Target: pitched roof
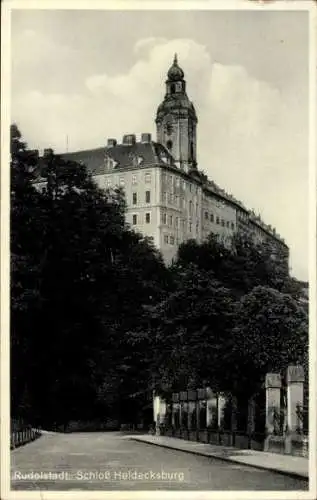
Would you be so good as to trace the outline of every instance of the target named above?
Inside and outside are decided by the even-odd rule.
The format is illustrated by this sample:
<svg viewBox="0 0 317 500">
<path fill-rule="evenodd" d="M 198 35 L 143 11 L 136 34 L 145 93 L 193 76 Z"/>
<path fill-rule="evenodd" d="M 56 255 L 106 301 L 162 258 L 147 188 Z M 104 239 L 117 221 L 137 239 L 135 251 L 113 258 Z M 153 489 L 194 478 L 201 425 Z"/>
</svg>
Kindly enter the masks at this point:
<svg viewBox="0 0 317 500">
<path fill-rule="evenodd" d="M 62 154 L 60 156 L 65 160 L 73 161 L 84 164 L 93 176 L 102 174 L 107 171 L 106 158 L 109 157 L 113 159 L 116 165 L 115 168 L 119 169 L 124 168 L 134 167 L 134 158 L 139 159 L 138 168 L 147 167 L 159 164 L 169 164 L 173 165 L 173 158 L 168 151 L 163 145 L 152 141 L 147 143 L 136 142 L 130 145 L 121 144 L 113 146 Z M 164 162 L 164 156 L 166 159 Z"/>
<path fill-rule="evenodd" d="M 61 154 L 62 159 L 66 161 L 73 161 L 77 163 L 81 163 L 85 165 L 90 173 L 93 175 L 97 175 L 103 173 L 105 169 L 105 154 L 106 148 L 102 147 L 102 148 L 73 152 L 69 153 Z"/>
</svg>

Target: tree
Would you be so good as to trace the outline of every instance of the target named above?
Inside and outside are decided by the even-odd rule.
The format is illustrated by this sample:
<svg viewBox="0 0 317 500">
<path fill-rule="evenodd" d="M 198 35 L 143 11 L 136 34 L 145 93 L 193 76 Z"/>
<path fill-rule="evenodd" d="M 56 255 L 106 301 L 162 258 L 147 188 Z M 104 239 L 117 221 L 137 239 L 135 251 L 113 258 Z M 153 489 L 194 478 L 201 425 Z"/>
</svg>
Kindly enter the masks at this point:
<svg viewBox="0 0 317 500">
<path fill-rule="evenodd" d="M 287 262 L 284 255 L 276 250 L 268 241 L 260 244 L 254 242 L 249 238 L 242 234 L 237 233 L 229 241 L 222 241 L 217 235 L 211 234 L 206 242 L 201 243 L 191 240 L 180 246 L 178 253 L 177 263 L 184 267 L 193 263 L 197 265 L 199 269 L 206 271 L 212 271 L 217 279 L 225 286 L 232 290 L 235 295 L 240 296 L 250 291 L 256 286 L 263 285 L 286 291 L 291 291 L 291 285 L 287 267 Z"/>
<path fill-rule="evenodd" d="M 221 285 L 214 277 L 212 273 L 202 273 L 195 265 L 179 271 L 177 288 L 163 301 L 149 311 L 149 329 L 153 354 L 153 375 L 156 381 L 157 390 L 168 395 L 174 390 L 182 390 L 188 386 L 211 385 L 217 387 L 224 384 L 224 378 L 222 368 L 223 361 L 229 354 L 228 345 L 232 323 L 233 300 L 228 290 Z"/>
<path fill-rule="evenodd" d="M 160 299 L 169 276 L 160 254 L 148 240 L 128 229 L 125 223 L 124 192 L 99 189 L 87 173 L 85 166 L 65 161 L 48 149 L 42 159 L 37 157 L 32 172 L 19 157 L 19 163 L 12 163 L 14 178 L 14 206 L 11 233 L 15 267 L 12 276 L 12 288 L 13 328 L 17 333 L 14 338 L 25 340 L 23 347 L 14 350 L 13 373 L 22 385 L 27 384 L 29 396 L 30 418 L 39 417 L 48 424 L 54 421 L 65 424 L 70 418 L 91 418 L 97 415 L 118 415 L 120 411 L 120 400 L 135 390 L 142 379 L 140 371 L 146 366 L 147 358 L 141 344 L 138 354 L 131 352 L 131 343 L 143 321 L 144 307 Z M 26 150 L 18 130 L 14 128 L 12 152 Z M 37 174 L 44 181 L 35 189 L 34 178 Z M 13 389 L 14 398 L 21 402 L 22 392 Z M 27 367 L 23 373 L 19 373 L 19 358 Z M 19 320 L 18 309 L 25 311 Z M 20 276 L 26 277 L 22 285 Z M 17 139 L 22 143 L 17 148 Z"/>
<path fill-rule="evenodd" d="M 17 125 L 13 124 L 11 128 L 11 205 L 10 216 L 11 238 L 10 244 L 11 274 L 10 287 L 11 309 L 11 400 L 12 414 L 16 413 L 26 417 L 31 405 L 30 385 L 25 374 L 28 370 L 29 359 L 31 355 L 29 336 L 33 329 L 34 319 L 38 311 L 39 297 L 39 285 L 40 270 L 39 263 L 41 251 L 41 230 L 37 217 L 40 201 L 40 197 L 33 185 L 34 173 L 38 160 L 38 155 L 36 151 L 28 151 L 26 143 L 22 142 L 22 137 Z"/>
<path fill-rule="evenodd" d="M 233 330 L 232 355 L 232 360 L 238 375 L 239 384 L 244 388 L 248 385 L 253 387 L 262 382 L 267 372 L 279 372 L 285 370 L 289 364 L 303 364 L 308 348 L 308 319 L 306 311 L 290 296 L 268 287 L 258 286 L 246 295 L 237 303 L 235 313 L 235 326 Z"/>
</svg>

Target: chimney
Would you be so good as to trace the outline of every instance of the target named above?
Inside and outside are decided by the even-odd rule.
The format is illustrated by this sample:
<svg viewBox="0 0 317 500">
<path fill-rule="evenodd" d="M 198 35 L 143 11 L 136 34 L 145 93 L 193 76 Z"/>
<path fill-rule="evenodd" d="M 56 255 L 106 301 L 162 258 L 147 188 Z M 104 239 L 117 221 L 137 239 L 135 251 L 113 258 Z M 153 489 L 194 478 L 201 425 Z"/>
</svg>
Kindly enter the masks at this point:
<svg viewBox="0 0 317 500">
<path fill-rule="evenodd" d="M 116 139 L 113 138 L 109 138 L 107 141 L 107 147 L 114 147 L 118 144 L 117 143 Z"/>
<path fill-rule="evenodd" d="M 136 142 L 136 138 L 135 134 L 131 134 L 127 135 L 124 135 L 123 138 L 123 145 L 134 145 Z"/>
<path fill-rule="evenodd" d="M 151 141 L 151 134 L 149 133 L 142 133 L 141 136 L 141 142 L 144 143 L 150 143 Z"/>
</svg>

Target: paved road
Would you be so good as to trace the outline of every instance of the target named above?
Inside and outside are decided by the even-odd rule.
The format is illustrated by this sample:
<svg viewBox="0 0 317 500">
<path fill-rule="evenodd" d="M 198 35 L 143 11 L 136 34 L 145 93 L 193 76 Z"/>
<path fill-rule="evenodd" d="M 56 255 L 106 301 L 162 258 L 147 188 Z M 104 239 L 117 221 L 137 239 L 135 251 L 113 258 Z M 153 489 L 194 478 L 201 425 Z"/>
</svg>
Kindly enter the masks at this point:
<svg viewBox="0 0 317 500">
<path fill-rule="evenodd" d="M 154 490 L 279 490 L 307 490 L 308 485 L 306 481 L 223 461 L 162 448 L 130 440 L 124 435 L 118 432 L 103 433 L 46 434 L 37 440 L 11 452 L 11 488 L 15 490 Z"/>
</svg>

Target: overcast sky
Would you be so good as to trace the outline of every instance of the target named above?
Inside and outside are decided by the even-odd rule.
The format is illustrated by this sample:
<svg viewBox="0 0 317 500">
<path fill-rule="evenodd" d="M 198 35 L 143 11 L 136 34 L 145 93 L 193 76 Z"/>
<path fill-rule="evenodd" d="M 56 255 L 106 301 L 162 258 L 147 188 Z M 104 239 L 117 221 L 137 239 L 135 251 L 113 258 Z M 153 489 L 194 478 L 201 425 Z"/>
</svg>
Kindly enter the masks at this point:
<svg viewBox="0 0 317 500">
<path fill-rule="evenodd" d="M 240 11 L 57 11 L 13 11 L 12 22 L 12 121 L 17 122 L 29 146 L 36 148 L 53 147 L 57 153 L 65 151 L 67 134 L 70 151 L 104 146 L 108 137 L 120 138 L 127 133 L 155 132 L 154 120 L 157 107 L 164 97 L 166 73 L 176 51 L 187 82 L 187 91 L 196 108 L 198 116 L 198 164 L 209 177 L 261 215 L 265 222 L 274 225 L 290 247 L 292 274 L 301 279 L 308 279 L 308 20 L 306 12 Z"/>
</svg>

